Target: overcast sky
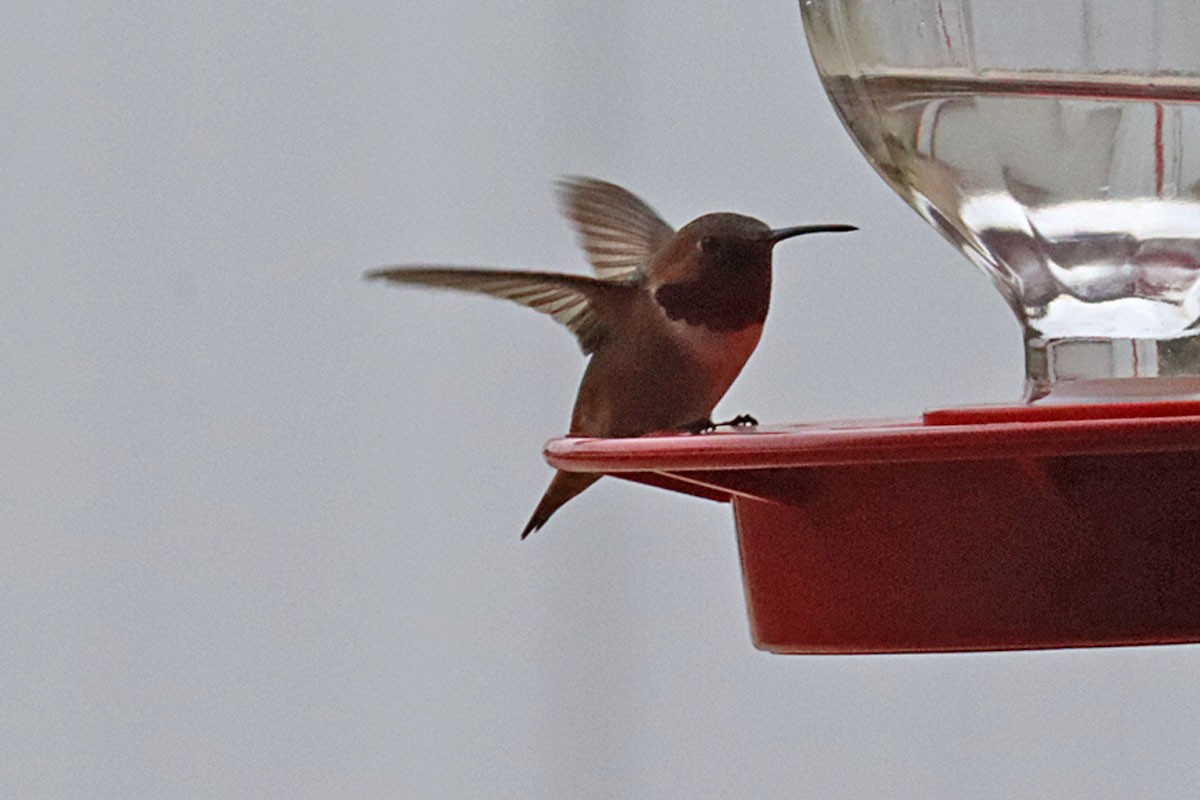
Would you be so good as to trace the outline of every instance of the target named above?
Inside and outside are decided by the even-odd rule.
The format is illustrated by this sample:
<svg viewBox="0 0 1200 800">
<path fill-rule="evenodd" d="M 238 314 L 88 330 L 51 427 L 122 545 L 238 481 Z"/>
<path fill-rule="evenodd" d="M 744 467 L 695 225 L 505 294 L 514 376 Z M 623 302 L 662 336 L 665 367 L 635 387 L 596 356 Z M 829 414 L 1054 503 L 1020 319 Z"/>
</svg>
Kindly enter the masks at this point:
<svg viewBox="0 0 1200 800">
<path fill-rule="evenodd" d="M 799 239 L 779 247 L 772 313 L 760 346 L 719 411 L 769 422 L 918 414 L 928 406 L 1017 400 L 1021 386 L 1020 332 L 998 293 L 873 175 L 835 119 L 809 60 L 794 2 L 530 2 L 244 3 L 8 2 L 0 32 L 0 375 L 0 534 L 0 795 L 7 797 L 429 798 L 1190 796 L 1200 778 L 1200 656 L 1193 647 L 942 656 L 780 657 L 750 645 L 730 508 L 609 478 L 576 500 L 524 544 L 517 536 L 550 476 L 540 446 L 564 431 L 583 362 L 571 337 L 543 317 L 501 302 L 363 283 L 363 269 L 407 260 L 585 271 L 549 188 L 557 174 L 586 173 L 628 185 L 676 226 L 708 210 L 743 211 L 774 225 L 854 222 L 860 234 Z"/>
</svg>

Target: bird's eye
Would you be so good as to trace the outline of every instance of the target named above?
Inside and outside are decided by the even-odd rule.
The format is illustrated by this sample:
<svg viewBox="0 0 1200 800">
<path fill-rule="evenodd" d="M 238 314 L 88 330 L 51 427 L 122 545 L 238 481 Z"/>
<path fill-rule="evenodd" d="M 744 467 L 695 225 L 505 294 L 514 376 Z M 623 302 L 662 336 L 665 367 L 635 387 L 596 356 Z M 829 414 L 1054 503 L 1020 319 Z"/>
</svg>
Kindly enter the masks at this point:
<svg viewBox="0 0 1200 800">
<path fill-rule="evenodd" d="M 702 237 L 699 244 L 702 252 L 709 253 L 714 253 L 718 251 L 720 247 L 720 240 L 714 237 Z"/>
</svg>

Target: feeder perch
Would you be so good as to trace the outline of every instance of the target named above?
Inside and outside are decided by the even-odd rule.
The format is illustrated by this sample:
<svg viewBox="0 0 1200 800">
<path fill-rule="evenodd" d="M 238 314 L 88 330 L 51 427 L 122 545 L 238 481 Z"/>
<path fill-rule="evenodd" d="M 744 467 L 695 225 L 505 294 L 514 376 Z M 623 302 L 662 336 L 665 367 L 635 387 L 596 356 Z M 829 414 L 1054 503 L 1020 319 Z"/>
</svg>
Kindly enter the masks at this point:
<svg viewBox="0 0 1200 800">
<path fill-rule="evenodd" d="M 861 653 L 1013 649 L 1200 642 L 1200 402 L 1111 405 L 996 407 L 930 411 L 922 419 L 800 425 L 740 432 L 617 439 L 562 439 L 550 442 L 545 453 L 553 467 L 572 471 L 599 472 L 733 504 L 753 641 L 758 648 L 781 653 Z"/>
</svg>

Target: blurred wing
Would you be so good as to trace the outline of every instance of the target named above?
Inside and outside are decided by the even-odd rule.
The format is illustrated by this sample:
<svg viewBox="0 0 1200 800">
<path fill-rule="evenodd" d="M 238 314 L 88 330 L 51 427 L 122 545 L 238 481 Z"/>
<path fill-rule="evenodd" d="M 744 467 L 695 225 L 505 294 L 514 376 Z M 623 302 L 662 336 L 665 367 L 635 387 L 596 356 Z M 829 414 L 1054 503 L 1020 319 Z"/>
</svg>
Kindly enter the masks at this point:
<svg viewBox="0 0 1200 800">
<path fill-rule="evenodd" d="M 585 177 L 563 177 L 557 184 L 562 211 L 577 229 L 581 245 L 594 269 L 596 276 L 602 279 L 630 279 L 646 271 L 655 252 L 667 243 L 674 234 L 673 229 L 639 198 L 617 185 Z"/>
<path fill-rule="evenodd" d="M 401 266 L 383 268 L 366 273 L 365 278 L 479 293 L 510 300 L 546 314 L 565 326 L 575 334 L 584 353 L 589 354 L 595 351 L 608 335 L 613 323 L 619 319 L 622 308 L 636 290 L 634 285 L 608 282 L 588 277 L 553 273 L 442 267 Z"/>
</svg>

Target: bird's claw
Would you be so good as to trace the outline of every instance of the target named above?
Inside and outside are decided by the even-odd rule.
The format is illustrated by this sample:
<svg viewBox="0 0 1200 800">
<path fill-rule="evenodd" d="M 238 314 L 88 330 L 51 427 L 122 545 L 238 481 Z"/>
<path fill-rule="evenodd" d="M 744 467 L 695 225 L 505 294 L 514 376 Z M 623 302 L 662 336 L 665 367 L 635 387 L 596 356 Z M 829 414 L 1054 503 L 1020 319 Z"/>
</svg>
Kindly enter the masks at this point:
<svg viewBox="0 0 1200 800">
<path fill-rule="evenodd" d="M 678 429 L 684 432 L 696 434 L 703 434 L 712 432 L 721 427 L 739 428 L 744 427 L 755 427 L 759 424 L 756 418 L 747 414 L 742 414 L 730 420 L 718 423 L 707 417 L 682 426 Z"/>
</svg>

